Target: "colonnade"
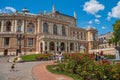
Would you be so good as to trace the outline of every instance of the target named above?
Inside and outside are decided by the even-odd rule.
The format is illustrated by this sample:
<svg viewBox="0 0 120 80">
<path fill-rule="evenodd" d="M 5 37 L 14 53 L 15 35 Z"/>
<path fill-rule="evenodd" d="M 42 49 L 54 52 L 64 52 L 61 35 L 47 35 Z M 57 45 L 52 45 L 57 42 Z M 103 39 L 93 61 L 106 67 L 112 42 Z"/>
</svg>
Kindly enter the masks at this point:
<svg viewBox="0 0 120 80">
<path fill-rule="evenodd" d="M 87 49 L 83 43 L 73 42 L 63 42 L 57 41 L 59 42 L 55 41 L 41 41 L 39 44 L 39 52 L 45 52 L 45 51 L 49 52 L 53 52 L 62 51 L 67 53 L 70 52 L 70 53 L 73 52 L 73 53 L 76 52 L 78 53 L 82 51 L 81 50 L 85 49 L 83 50 L 86 51 L 86 49 Z M 81 48 L 82 45 L 82 49 Z"/>
</svg>

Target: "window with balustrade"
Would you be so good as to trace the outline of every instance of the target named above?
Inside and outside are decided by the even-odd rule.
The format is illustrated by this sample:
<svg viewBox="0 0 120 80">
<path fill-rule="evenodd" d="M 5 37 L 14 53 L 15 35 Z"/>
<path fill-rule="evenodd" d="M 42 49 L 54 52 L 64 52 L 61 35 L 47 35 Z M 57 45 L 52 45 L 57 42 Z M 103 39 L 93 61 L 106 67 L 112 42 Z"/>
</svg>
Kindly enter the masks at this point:
<svg viewBox="0 0 120 80">
<path fill-rule="evenodd" d="M 4 38 L 4 46 L 8 46 L 9 45 L 9 41 L 10 39 L 11 38 L 8 37 Z"/>
<path fill-rule="evenodd" d="M 53 26 L 53 34 L 56 35 L 58 34 L 57 27 L 57 25 L 55 23 Z"/>
<path fill-rule="evenodd" d="M 33 23 L 29 23 L 27 27 L 27 32 L 30 33 L 34 33 L 35 27 Z"/>
<path fill-rule="evenodd" d="M 12 26 L 10 21 L 7 21 L 6 24 L 6 30 L 4 31 L 10 32 L 11 30 L 11 26 Z"/>
<path fill-rule="evenodd" d="M 33 45 L 33 38 L 28 38 L 28 47 L 32 47 Z"/>
<path fill-rule="evenodd" d="M 65 36 L 66 36 L 66 30 L 65 26 L 62 26 L 62 35 Z"/>
<path fill-rule="evenodd" d="M 22 20 L 18 20 L 17 25 L 17 32 L 21 32 Z"/>
<path fill-rule="evenodd" d="M 48 33 L 48 23 L 44 22 L 46 23 L 43 23 L 43 31 L 44 33 Z"/>
</svg>

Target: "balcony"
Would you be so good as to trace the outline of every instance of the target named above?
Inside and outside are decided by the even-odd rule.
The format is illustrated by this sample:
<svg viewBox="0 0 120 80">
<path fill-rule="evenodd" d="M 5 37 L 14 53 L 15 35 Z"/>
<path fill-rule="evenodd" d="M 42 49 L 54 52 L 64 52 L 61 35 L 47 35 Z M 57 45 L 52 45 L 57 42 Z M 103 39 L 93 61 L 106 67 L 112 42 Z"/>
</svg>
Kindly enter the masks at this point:
<svg viewBox="0 0 120 80">
<path fill-rule="evenodd" d="M 69 40 L 80 40 L 74 37 L 70 37 L 66 36 L 54 35 L 44 34 L 40 36 L 39 39 L 56 39 Z"/>
</svg>

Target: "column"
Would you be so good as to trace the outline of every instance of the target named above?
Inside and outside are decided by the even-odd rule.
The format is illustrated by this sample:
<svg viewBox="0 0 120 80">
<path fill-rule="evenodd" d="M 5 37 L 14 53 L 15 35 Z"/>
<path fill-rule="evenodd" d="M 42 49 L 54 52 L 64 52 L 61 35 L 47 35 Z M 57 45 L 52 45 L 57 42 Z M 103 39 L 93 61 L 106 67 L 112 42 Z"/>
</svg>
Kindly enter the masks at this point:
<svg viewBox="0 0 120 80">
<path fill-rule="evenodd" d="M 61 26 L 62 25 L 58 25 L 58 31 L 59 35 L 62 35 Z"/>
<path fill-rule="evenodd" d="M 17 20 L 15 20 L 15 32 L 17 32 Z"/>
<path fill-rule="evenodd" d="M 26 19 L 25 22 L 24 31 L 27 32 L 27 27 L 28 21 Z"/>
<path fill-rule="evenodd" d="M 4 30 L 4 20 L 2 20 L 1 28 L 1 32 L 5 31 Z"/>
<path fill-rule="evenodd" d="M 51 29 L 50 28 L 50 33 L 53 34 L 53 23 L 51 23 L 50 27 Z"/>
<path fill-rule="evenodd" d="M 14 32 L 14 28 L 15 30 L 14 25 L 14 20 L 12 20 L 11 32 Z"/>
<path fill-rule="evenodd" d="M 47 41 L 47 51 L 49 51 L 49 41 Z"/>
<path fill-rule="evenodd" d="M 26 21 L 22 20 L 22 25 L 21 30 L 24 34 L 24 30 L 25 22 Z"/>
<path fill-rule="evenodd" d="M 44 41 L 42 42 L 43 44 L 42 48 L 43 46 L 43 53 L 45 50 L 45 42 Z"/>
<path fill-rule="evenodd" d="M 42 20 L 41 32 L 42 34 L 43 32 L 43 24 L 44 22 Z"/>
<path fill-rule="evenodd" d="M 70 43 L 68 43 L 67 47 L 68 45 L 68 52 L 70 52 Z"/>
<path fill-rule="evenodd" d="M 61 50 L 61 46 L 59 41 L 58 43 L 58 48 L 59 52 Z"/>
<path fill-rule="evenodd" d="M 4 48 L 4 36 L 2 39 L 2 48 Z"/>
<path fill-rule="evenodd" d="M 74 52 L 76 52 L 76 43 L 74 43 Z"/>
<path fill-rule="evenodd" d="M 68 52 L 68 43 L 66 41 L 65 46 L 65 51 Z"/>
<path fill-rule="evenodd" d="M 55 51 L 57 51 L 57 46 L 58 48 L 57 42 L 53 43 L 55 44 Z"/>
<path fill-rule="evenodd" d="M 75 51 L 79 52 L 78 47 L 78 42 L 76 48 L 77 46 L 77 50 Z"/>
</svg>

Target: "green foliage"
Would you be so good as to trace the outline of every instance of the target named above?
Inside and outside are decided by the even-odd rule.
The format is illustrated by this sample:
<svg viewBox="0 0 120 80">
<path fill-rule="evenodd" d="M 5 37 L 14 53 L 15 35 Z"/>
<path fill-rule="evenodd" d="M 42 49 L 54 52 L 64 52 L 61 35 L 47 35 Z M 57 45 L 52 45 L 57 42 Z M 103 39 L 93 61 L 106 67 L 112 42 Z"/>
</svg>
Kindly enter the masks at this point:
<svg viewBox="0 0 120 80">
<path fill-rule="evenodd" d="M 32 54 L 30 55 L 23 55 L 22 58 L 23 61 L 27 61 L 36 60 L 36 57 L 40 55 L 41 54 Z"/>
<path fill-rule="evenodd" d="M 116 64 L 113 64 L 109 61 L 105 60 L 99 61 L 95 61 L 94 59 L 94 55 L 90 54 L 69 54 L 65 55 L 66 58 L 65 59 L 62 64 L 57 63 L 59 64 L 55 66 L 57 67 L 53 69 L 56 70 L 58 72 L 66 72 L 71 74 L 80 76 L 82 80 L 119 80 L 120 78 L 120 68 L 117 66 L 120 66 L 120 63 Z M 70 57 L 66 57 L 67 55 Z"/>
<path fill-rule="evenodd" d="M 24 61 L 28 61 L 39 60 L 50 60 L 52 56 L 52 54 L 34 54 L 30 55 L 26 55 L 22 56 L 22 60 Z"/>
<path fill-rule="evenodd" d="M 117 20 L 115 24 L 113 24 L 113 31 L 114 29 L 113 33 L 114 37 L 114 41 L 115 45 L 119 44 L 120 40 L 120 20 L 118 20 L 118 22 Z"/>
</svg>

